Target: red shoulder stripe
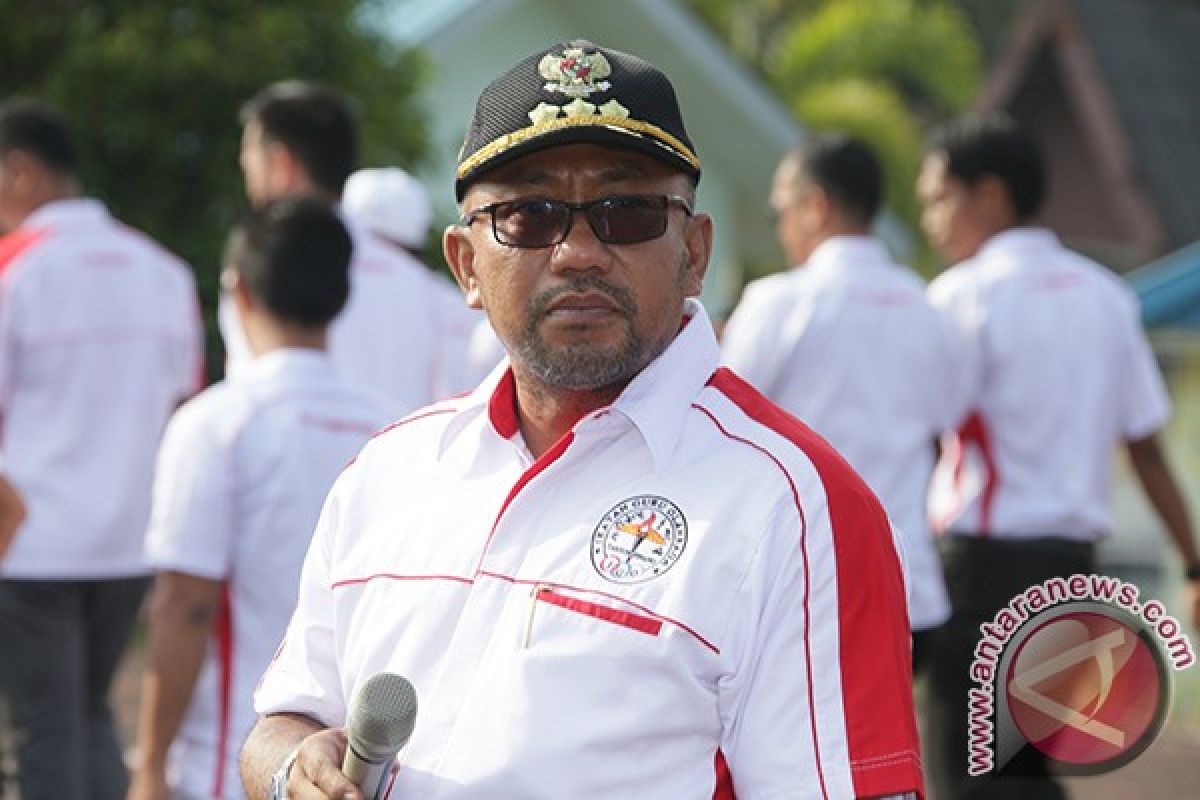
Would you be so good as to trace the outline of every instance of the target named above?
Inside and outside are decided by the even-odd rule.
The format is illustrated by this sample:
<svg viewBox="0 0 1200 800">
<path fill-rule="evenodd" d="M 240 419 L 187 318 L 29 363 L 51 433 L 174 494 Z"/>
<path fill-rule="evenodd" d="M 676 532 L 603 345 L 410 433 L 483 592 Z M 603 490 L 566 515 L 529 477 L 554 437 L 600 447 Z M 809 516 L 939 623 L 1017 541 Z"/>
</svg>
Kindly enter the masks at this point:
<svg viewBox="0 0 1200 800">
<path fill-rule="evenodd" d="M 911 645 L 902 572 L 885 511 L 866 484 L 827 442 L 724 367 L 708 381 L 750 417 L 793 443 L 805 454 L 818 473 L 827 495 L 837 570 L 841 678 L 847 742 L 855 796 L 868 797 L 923 790 L 916 726 L 912 700 Z"/>
<path fill-rule="evenodd" d="M 0 275 L 22 254 L 42 240 L 48 232 L 46 228 L 28 229 L 22 228 L 16 230 L 0 239 Z"/>
</svg>

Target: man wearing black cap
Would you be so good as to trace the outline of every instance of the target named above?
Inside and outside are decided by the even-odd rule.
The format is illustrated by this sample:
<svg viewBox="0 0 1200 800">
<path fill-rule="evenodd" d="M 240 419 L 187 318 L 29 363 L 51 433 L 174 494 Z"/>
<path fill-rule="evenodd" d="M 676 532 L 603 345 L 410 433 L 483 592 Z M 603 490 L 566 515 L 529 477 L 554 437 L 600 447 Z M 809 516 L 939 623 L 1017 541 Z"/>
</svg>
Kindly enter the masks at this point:
<svg viewBox="0 0 1200 800">
<path fill-rule="evenodd" d="M 865 797 L 918 796 L 922 784 L 909 684 L 909 635 L 900 562 L 886 517 L 871 492 L 829 446 L 730 372 L 718 368 L 718 346 L 698 296 L 711 247 L 712 220 L 693 208 L 700 167 L 668 80 L 656 67 L 630 55 L 577 40 L 533 54 L 483 90 L 460 157 L 456 186 L 463 216 L 444 234 L 445 255 L 471 305 L 486 310 L 510 361 L 472 394 L 427 408 L 374 439 L 334 486 L 315 534 L 288 634 L 255 697 L 261 720 L 243 750 L 243 775 L 250 797 L 363 797 L 342 772 L 348 706 L 356 688 L 378 672 L 403 673 L 419 692 L 421 713 L 384 791 L 397 797 L 488 798 Z"/>
</svg>

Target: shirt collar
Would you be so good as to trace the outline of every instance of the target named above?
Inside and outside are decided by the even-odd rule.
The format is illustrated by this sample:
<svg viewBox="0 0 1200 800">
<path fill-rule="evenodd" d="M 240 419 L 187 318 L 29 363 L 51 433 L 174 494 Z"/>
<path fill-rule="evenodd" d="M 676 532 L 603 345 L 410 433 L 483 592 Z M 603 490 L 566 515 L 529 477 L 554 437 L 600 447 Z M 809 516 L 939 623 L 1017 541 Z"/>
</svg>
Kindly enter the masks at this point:
<svg viewBox="0 0 1200 800">
<path fill-rule="evenodd" d="M 247 364 L 245 371 L 239 371 L 239 378 L 253 378 L 258 376 L 288 374 L 293 375 L 319 375 L 331 372 L 334 368 L 327 351 L 310 348 L 282 347 L 270 351 L 255 358 Z"/>
<path fill-rule="evenodd" d="M 37 228 L 65 224 L 77 224 L 81 222 L 106 221 L 110 218 L 104 205 L 96 199 L 83 197 L 74 197 L 49 202 L 43 205 L 30 214 L 23 223 L 21 227 Z"/>
<path fill-rule="evenodd" d="M 1041 249 L 1059 246 L 1059 240 L 1055 233 L 1045 228 L 1031 227 L 1020 227 L 1005 230 L 994 235 L 984 242 L 977 254 L 976 258 L 982 259 L 995 254 L 1014 250 Z"/>
<path fill-rule="evenodd" d="M 839 269 L 862 264 L 875 264 L 889 259 L 888 251 L 881 241 L 873 236 L 863 235 L 845 235 L 831 237 L 820 244 L 812 253 L 804 265 L 804 269 L 815 270 Z"/>
<path fill-rule="evenodd" d="M 657 470 L 664 467 L 675 450 L 691 405 L 718 366 L 719 349 L 710 319 L 699 302 L 689 298 L 685 306 L 685 322 L 681 330 L 662 354 L 636 375 L 608 410 L 632 424 L 646 444 Z M 485 412 L 492 431 L 502 438 L 511 439 L 518 434 L 515 386 L 512 371 L 506 358 L 477 388 L 458 402 L 456 416 L 444 430 L 440 447 L 442 453 L 469 420 Z M 579 423 L 576 427 L 597 415 L 591 414 Z"/>
</svg>

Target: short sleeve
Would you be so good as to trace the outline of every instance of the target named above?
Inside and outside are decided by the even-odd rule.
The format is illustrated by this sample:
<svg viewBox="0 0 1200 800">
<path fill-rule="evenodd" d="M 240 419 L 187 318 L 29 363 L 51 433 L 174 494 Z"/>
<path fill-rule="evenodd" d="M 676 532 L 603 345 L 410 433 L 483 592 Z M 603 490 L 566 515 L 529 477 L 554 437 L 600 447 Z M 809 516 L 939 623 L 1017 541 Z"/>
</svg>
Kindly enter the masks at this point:
<svg viewBox="0 0 1200 800">
<path fill-rule="evenodd" d="M 781 372 L 785 368 L 792 338 L 786 342 L 780 328 L 783 321 L 778 308 L 781 304 L 780 294 L 785 290 L 784 276 L 780 275 L 750 284 L 746 289 L 741 300 L 726 324 L 721 341 L 721 361 L 741 377 L 769 396 Z"/>
<path fill-rule="evenodd" d="M 219 581 L 228 575 L 233 541 L 233 519 L 230 450 L 221 429 L 218 404 L 211 402 L 217 397 L 211 393 L 199 397 L 181 408 L 170 420 L 160 446 L 154 482 L 151 518 L 145 541 L 145 555 L 150 566 L 160 571 L 172 570 Z"/>
<path fill-rule="evenodd" d="M 282 642 L 260 681 L 254 696 L 254 707 L 258 714 L 285 713 L 304 714 L 329 726 L 344 725 L 346 709 L 337 663 L 334 624 L 334 600 L 330 577 L 330 548 L 337 523 L 339 490 L 336 483 L 324 506 L 302 568 L 296 606 Z"/>
<path fill-rule="evenodd" d="M 179 357 L 177 362 L 180 366 L 177 392 L 179 397 L 184 398 L 191 396 L 204 387 L 206 375 L 204 327 L 194 281 L 189 279 L 185 283 L 183 304 L 184 302 L 186 324 L 181 336 Z"/>
<path fill-rule="evenodd" d="M 971 288 L 952 278 L 957 276 L 944 275 L 932 283 L 928 290 L 928 301 L 939 314 L 948 367 L 945 373 L 945 385 L 944 428 L 953 429 L 977 406 L 983 386 L 985 370 L 984 328 L 986 321 L 982 305 Z"/>
<path fill-rule="evenodd" d="M 1141 325 L 1139 310 L 1135 302 L 1130 302 L 1130 312 L 1126 318 L 1126 350 L 1128 363 L 1119 384 L 1123 392 L 1120 407 L 1121 418 L 1120 422 L 1121 432 L 1126 440 L 1137 440 L 1153 434 L 1165 425 L 1170 415 L 1170 405 L 1169 396 L 1150 345 Z"/>
<path fill-rule="evenodd" d="M 721 746 L 738 796 L 795 799 L 822 796 L 852 798 L 921 791 L 921 773 L 911 692 L 910 642 L 896 541 L 877 502 L 863 495 L 870 508 L 857 511 L 860 523 L 870 515 L 871 525 L 840 531 L 839 536 L 854 541 L 831 547 L 830 515 L 816 503 L 805 505 L 803 512 L 781 506 L 739 595 L 738 617 L 750 623 L 735 626 L 730 651 L 732 673 L 719 688 L 723 733 Z M 838 559 L 852 560 L 855 567 L 839 569 Z M 855 518 L 840 515 L 843 526 Z"/>
</svg>

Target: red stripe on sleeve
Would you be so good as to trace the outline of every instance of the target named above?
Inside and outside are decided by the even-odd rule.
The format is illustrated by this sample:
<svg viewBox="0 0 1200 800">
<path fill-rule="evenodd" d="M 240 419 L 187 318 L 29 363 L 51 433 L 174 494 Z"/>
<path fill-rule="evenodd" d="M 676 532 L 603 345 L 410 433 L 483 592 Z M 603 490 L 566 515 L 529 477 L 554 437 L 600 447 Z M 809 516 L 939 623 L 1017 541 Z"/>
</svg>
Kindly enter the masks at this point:
<svg viewBox="0 0 1200 800">
<path fill-rule="evenodd" d="M 0 239 L 0 275 L 4 272 L 20 255 L 39 242 L 45 237 L 47 230 L 42 228 L 40 229 L 18 229 Z"/>
<path fill-rule="evenodd" d="M 814 466 L 823 484 L 829 506 L 837 573 L 841 683 L 845 725 L 855 797 L 870 797 L 924 790 L 912 697 L 911 646 L 902 571 L 886 515 L 873 493 L 828 443 L 724 367 L 708 381 L 749 416 L 799 447 Z"/>
</svg>

